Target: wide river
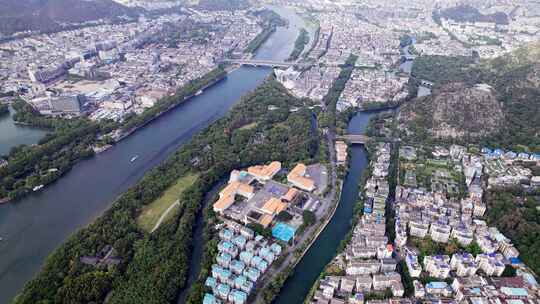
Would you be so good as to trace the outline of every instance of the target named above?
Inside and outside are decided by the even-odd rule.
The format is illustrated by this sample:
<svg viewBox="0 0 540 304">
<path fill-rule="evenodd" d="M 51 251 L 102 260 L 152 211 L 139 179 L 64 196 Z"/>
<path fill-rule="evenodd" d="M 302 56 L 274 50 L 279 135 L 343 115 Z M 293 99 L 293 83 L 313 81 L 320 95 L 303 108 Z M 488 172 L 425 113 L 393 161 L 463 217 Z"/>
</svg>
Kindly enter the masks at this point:
<svg viewBox="0 0 540 304">
<path fill-rule="evenodd" d="M 224 116 L 241 97 L 256 88 L 272 71 L 268 68 L 241 67 L 228 75 L 228 77 L 186 103 L 172 110 L 107 151 L 91 159 L 80 162 L 64 177 L 41 192 L 30 196 L 18 202 L 0 205 L 0 247 L 0 303 L 9 303 L 26 282 L 36 274 L 49 254 L 78 229 L 87 225 L 103 213 L 117 197 L 140 180 L 146 171 L 155 167 L 194 135 L 216 120 Z M 287 9 L 275 8 L 278 13 L 289 20 L 290 26 L 279 28 L 260 49 L 255 58 L 261 59 L 283 60 L 288 57 L 293 48 L 299 29 L 304 26 L 302 19 Z M 5 147 L 14 146 L 21 137 L 16 135 L 12 142 L 5 143 Z M 32 143 L 40 138 L 33 138 L 20 143 Z M 131 163 L 130 159 L 135 155 L 139 155 L 137 161 Z"/>
</svg>

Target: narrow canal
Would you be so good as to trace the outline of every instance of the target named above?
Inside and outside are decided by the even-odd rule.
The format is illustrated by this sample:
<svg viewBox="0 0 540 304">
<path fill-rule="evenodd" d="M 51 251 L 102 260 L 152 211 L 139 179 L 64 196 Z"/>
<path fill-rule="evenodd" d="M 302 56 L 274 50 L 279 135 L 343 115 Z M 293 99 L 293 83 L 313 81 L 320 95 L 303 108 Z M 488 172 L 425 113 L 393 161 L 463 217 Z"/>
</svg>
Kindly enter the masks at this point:
<svg viewBox="0 0 540 304">
<path fill-rule="evenodd" d="M 309 250 L 296 267 L 293 274 L 287 279 L 279 295 L 274 303 L 284 304 L 297 303 L 303 303 L 306 296 L 323 269 L 331 260 L 335 256 L 338 246 L 351 227 L 351 223 L 354 206 L 358 199 L 359 192 L 358 187 L 363 171 L 367 168 L 368 164 L 367 152 L 363 145 L 353 145 L 350 150 L 351 155 L 350 160 L 350 167 L 348 173 L 345 178 L 339 204 L 337 209 L 332 219 Z M 348 128 L 349 134 L 363 134 L 372 115 L 378 112 L 360 112 L 353 117 L 350 122 Z"/>
<path fill-rule="evenodd" d="M 223 117 L 240 98 L 260 85 L 272 70 L 268 68 L 241 67 L 228 75 L 226 79 L 213 86 L 200 95 L 165 114 L 107 151 L 89 160 L 80 162 L 64 177 L 41 192 L 30 196 L 18 202 L 0 205 L 0 235 L 3 239 L 0 243 L 0 303 L 9 303 L 26 282 L 39 271 L 46 257 L 75 231 L 89 224 L 109 207 L 113 200 L 141 179 L 144 173 L 160 163 L 197 133 L 219 118 Z M 257 54 L 257 59 L 285 60 L 293 49 L 299 28 L 304 27 L 302 19 L 291 11 L 281 8 L 272 8 L 289 21 L 290 26 L 279 28 L 262 47 Z M 136 162 L 129 162 L 134 155 L 139 156 Z"/>
</svg>

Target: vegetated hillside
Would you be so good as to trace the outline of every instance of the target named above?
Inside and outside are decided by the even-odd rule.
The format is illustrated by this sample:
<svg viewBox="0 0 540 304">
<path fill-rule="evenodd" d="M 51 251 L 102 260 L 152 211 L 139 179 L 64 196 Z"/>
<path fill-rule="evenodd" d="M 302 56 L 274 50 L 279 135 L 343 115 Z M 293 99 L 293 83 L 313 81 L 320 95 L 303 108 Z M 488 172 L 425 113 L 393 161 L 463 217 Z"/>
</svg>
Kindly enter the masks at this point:
<svg viewBox="0 0 540 304">
<path fill-rule="evenodd" d="M 496 99 L 494 91 L 485 85 L 480 85 L 473 87 L 468 87 L 463 83 L 453 83 L 447 85 L 436 91 L 434 95 L 418 99 L 404 107 L 401 112 L 401 116 L 402 120 L 408 123 L 408 127 L 413 132 L 437 138 L 475 138 L 492 134 L 497 131 L 500 127 L 504 119 L 501 103 Z"/>
<path fill-rule="evenodd" d="M 501 12 L 485 15 L 479 12 L 476 8 L 469 5 L 457 5 L 459 6 L 452 7 L 445 9 L 440 12 L 440 16 L 447 19 L 451 19 L 458 22 L 494 22 L 498 24 L 509 24 L 508 17 L 505 13 Z"/>
<path fill-rule="evenodd" d="M 465 57 L 423 56 L 418 58 L 413 69 L 413 76 L 419 79 L 427 79 L 435 82 L 435 88 L 432 96 L 418 99 L 404 106 L 400 115 L 401 123 L 406 125 L 410 139 L 422 141 L 427 138 L 442 141 L 476 142 L 488 145 L 521 150 L 526 146 L 532 151 L 540 151 L 540 44 L 535 43 L 495 59 L 482 61 L 475 63 Z M 492 88 L 488 94 L 488 86 Z"/>
<path fill-rule="evenodd" d="M 488 205 L 487 214 L 488 224 L 491 226 L 496 226 L 505 236 L 509 237 L 520 252 L 520 259 L 524 261 L 536 274 L 540 274 L 540 260 L 537 255 L 540 251 L 540 210 L 537 208 L 540 204 L 540 192 L 529 194 L 524 193 L 518 190 L 504 192 L 493 190 L 487 193 L 486 198 Z"/>
<path fill-rule="evenodd" d="M 111 0 L 27 0 L 23 1 L 13 0 L 2 0 L 0 3 L 0 33 L 7 35 L 23 31 L 36 31 L 47 32 L 59 30 L 69 25 L 74 25 L 89 21 L 104 19 L 110 19 L 121 16 L 125 16 L 134 17 L 138 14 L 136 9 L 126 7 Z"/>
</svg>

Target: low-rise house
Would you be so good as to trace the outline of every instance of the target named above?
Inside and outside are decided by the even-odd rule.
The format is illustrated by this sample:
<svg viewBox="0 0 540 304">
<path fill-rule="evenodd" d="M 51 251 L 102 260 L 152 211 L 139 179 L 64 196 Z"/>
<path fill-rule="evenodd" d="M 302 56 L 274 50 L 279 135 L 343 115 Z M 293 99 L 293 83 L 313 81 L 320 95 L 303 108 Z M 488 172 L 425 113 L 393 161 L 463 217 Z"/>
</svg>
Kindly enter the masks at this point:
<svg viewBox="0 0 540 304">
<path fill-rule="evenodd" d="M 445 255 L 438 255 L 434 256 L 425 256 L 423 262 L 425 271 L 427 271 L 431 277 L 439 278 L 444 279 L 449 276 L 450 268 L 449 261 L 450 263 L 450 257 Z"/>
<path fill-rule="evenodd" d="M 437 223 L 432 223 L 430 229 L 430 235 L 432 239 L 433 240 L 437 242 L 443 243 L 447 243 L 449 239 L 450 235 L 451 227 Z"/>
<path fill-rule="evenodd" d="M 425 286 L 425 290 L 427 294 L 434 296 L 441 296 L 448 297 L 452 296 L 453 291 L 452 290 L 452 289 L 446 282 L 442 281 L 440 282 L 430 282 Z"/>
<path fill-rule="evenodd" d="M 350 294 L 353 292 L 355 285 L 355 278 L 353 277 L 342 277 L 340 283 L 340 287 L 339 291 L 343 293 Z"/>
<path fill-rule="evenodd" d="M 220 298 L 224 300 L 228 300 L 228 296 L 231 290 L 230 286 L 226 284 L 220 283 L 216 288 L 216 295 Z"/>
<path fill-rule="evenodd" d="M 249 267 L 244 270 L 243 275 L 245 276 L 253 282 L 256 282 L 259 278 L 261 274 L 261 273 L 258 269 L 251 267 Z"/>
<path fill-rule="evenodd" d="M 393 272 L 396 270 L 397 264 L 396 260 L 392 258 L 384 258 L 379 260 L 380 262 L 380 271 L 384 273 L 389 272 Z"/>
<path fill-rule="evenodd" d="M 203 304 L 221 304 L 222 302 L 213 295 L 208 293 L 205 293 L 203 300 Z"/>
<path fill-rule="evenodd" d="M 429 229 L 429 225 L 428 223 L 413 221 L 409 221 L 409 232 L 411 236 L 413 236 L 423 238 L 427 235 Z"/>
<path fill-rule="evenodd" d="M 451 237 L 456 239 L 462 246 L 468 246 L 473 240 L 473 233 L 471 229 L 465 226 L 461 225 L 457 227 L 452 228 Z"/>
<path fill-rule="evenodd" d="M 478 266 L 472 254 L 464 252 L 466 253 L 455 253 L 452 257 L 450 264 L 452 270 L 456 271 L 456 275 L 460 277 L 467 276 L 471 276 L 475 274 L 478 269 Z"/>
<path fill-rule="evenodd" d="M 380 266 L 380 264 L 378 260 L 367 260 L 365 261 L 356 261 L 348 263 L 348 264 L 346 268 L 346 274 L 349 275 L 360 275 L 371 274 L 379 272 Z"/>
<path fill-rule="evenodd" d="M 476 263 L 478 264 L 478 268 L 483 270 L 488 276 L 501 276 L 504 271 L 505 267 L 503 261 L 504 257 L 500 254 L 491 253 L 493 254 L 480 254 L 476 256 Z"/>
<path fill-rule="evenodd" d="M 423 298 L 425 295 L 425 289 L 421 282 L 417 281 L 419 280 L 415 280 L 413 281 L 414 293 L 414 297 L 417 298 Z"/>
<path fill-rule="evenodd" d="M 230 263 L 232 259 L 232 257 L 230 254 L 223 252 L 216 257 L 217 264 L 225 268 L 228 268 Z"/>
<path fill-rule="evenodd" d="M 372 284 L 372 277 L 369 275 L 358 275 L 360 276 L 356 276 L 355 283 L 356 281 L 356 291 L 359 292 L 368 292 L 371 290 Z"/>
<path fill-rule="evenodd" d="M 221 253 L 222 252 L 230 254 L 234 259 L 238 254 L 238 248 L 230 242 L 226 241 L 221 241 L 218 245 L 218 249 Z"/>
<path fill-rule="evenodd" d="M 392 290 L 393 295 L 397 297 L 401 297 L 404 293 L 404 289 L 401 281 L 401 277 L 398 273 L 394 272 L 382 274 L 377 274 L 373 275 L 373 286 L 374 290 L 380 291 L 389 288 Z"/>
<path fill-rule="evenodd" d="M 411 277 L 418 277 L 421 275 L 422 269 L 421 265 L 418 262 L 418 257 L 412 253 L 408 253 L 406 256 L 405 260 L 409 273 Z"/>
<path fill-rule="evenodd" d="M 248 297 L 247 293 L 244 292 L 239 290 L 232 290 L 229 294 L 228 298 L 229 302 L 230 302 L 234 304 L 243 304 L 247 302 L 247 297 Z"/>
</svg>

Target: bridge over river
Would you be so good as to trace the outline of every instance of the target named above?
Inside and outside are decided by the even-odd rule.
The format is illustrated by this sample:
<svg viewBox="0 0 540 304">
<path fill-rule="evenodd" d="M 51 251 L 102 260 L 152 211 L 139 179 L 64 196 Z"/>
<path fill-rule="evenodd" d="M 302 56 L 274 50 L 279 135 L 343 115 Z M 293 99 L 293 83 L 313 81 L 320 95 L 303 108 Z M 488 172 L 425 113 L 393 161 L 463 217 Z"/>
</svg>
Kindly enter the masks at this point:
<svg viewBox="0 0 540 304">
<path fill-rule="evenodd" d="M 246 59 L 225 59 L 221 62 L 227 63 L 243 65 L 254 66 L 262 66 L 276 68 L 287 68 L 295 66 L 305 68 L 303 67 L 308 67 L 313 64 L 309 63 L 290 62 L 282 61 L 268 60 Z"/>
<path fill-rule="evenodd" d="M 349 134 L 347 135 L 337 136 L 336 139 L 340 140 L 344 140 L 349 142 L 353 144 L 363 144 L 367 143 L 370 139 L 368 136 L 364 135 L 359 135 Z"/>
</svg>

